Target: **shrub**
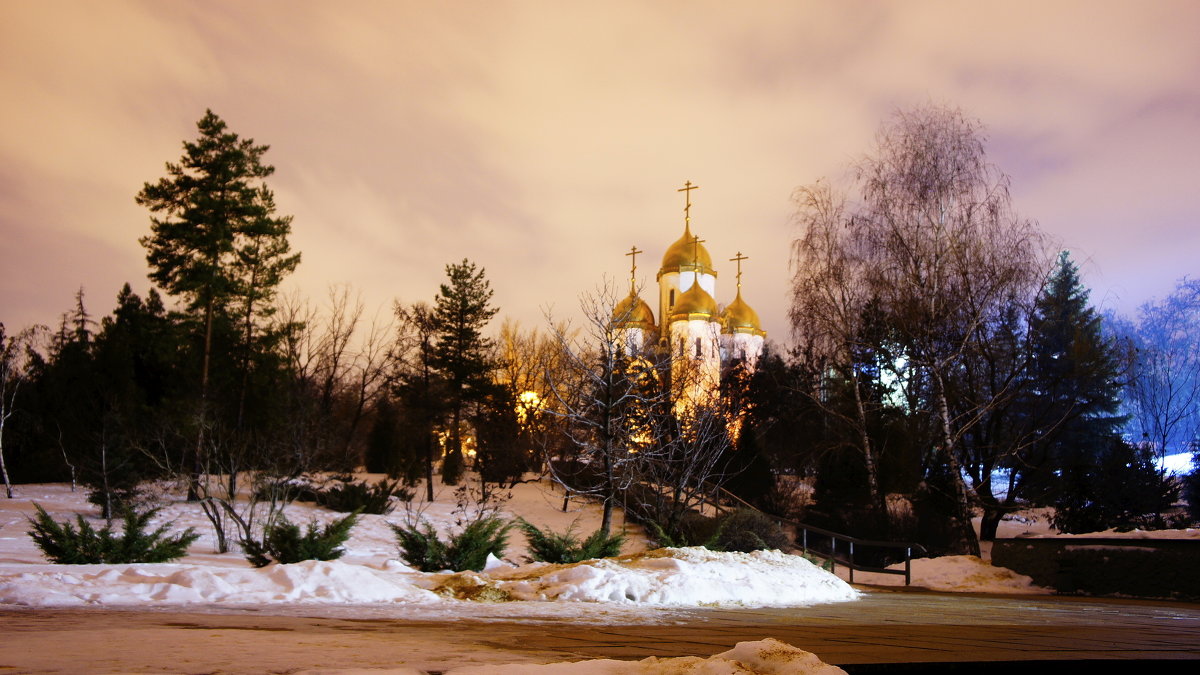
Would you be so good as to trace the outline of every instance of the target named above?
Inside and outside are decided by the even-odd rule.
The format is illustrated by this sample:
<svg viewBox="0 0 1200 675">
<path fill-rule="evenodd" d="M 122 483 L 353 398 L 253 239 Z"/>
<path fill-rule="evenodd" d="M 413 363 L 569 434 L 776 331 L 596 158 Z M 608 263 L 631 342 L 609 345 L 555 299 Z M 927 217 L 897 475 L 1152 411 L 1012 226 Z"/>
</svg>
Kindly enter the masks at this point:
<svg viewBox="0 0 1200 675">
<path fill-rule="evenodd" d="M 286 564 L 310 560 L 336 560 L 344 554 L 343 544 L 348 540 L 351 530 L 357 521 L 358 513 L 354 512 L 322 527 L 311 521 L 303 535 L 298 525 L 292 523 L 283 515 L 264 529 L 263 541 L 243 540 L 242 544 L 246 558 L 254 567 L 263 567 L 273 562 Z"/>
<path fill-rule="evenodd" d="M 683 514 L 681 518 L 672 526 L 666 526 L 654 521 L 649 521 L 645 523 L 649 532 L 660 547 L 708 546 L 712 541 L 719 527 L 719 519 L 702 515 L 693 511 L 689 511 Z"/>
<path fill-rule="evenodd" d="M 1183 478 L 1183 494 L 1187 504 L 1187 510 L 1193 522 L 1200 522 L 1200 454 L 1193 456 L 1193 466 L 1192 471 Z"/>
<path fill-rule="evenodd" d="M 398 481 L 390 481 L 383 479 L 373 485 L 363 482 L 349 482 L 336 485 L 328 489 L 316 493 L 316 502 L 320 505 L 335 511 L 385 515 L 392 512 L 395 507 L 392 497 L 406 502 L 412 500 L 413 492 L 402 487 Z"/>
<path fill-rule="evenodd" d="M 525 534 L 532 560 L 543 562 L 561 564 L 569 564 L 591 559 L 615 556 L 619 554 L 625 539 L 625 532 L 608 534 L 599 529 L 581 542 L 574 534 L 575 522 L 564 533 L 555 533 L 548 530 L 541 530 L 524 519 L 518 518 L 517 527 Z"/>
<path fill-rule="evenodd" d="M 58 523 L 36 502 L 37 517 L 28 519 L 34 528 L 28 533 L 49 561 L 60 564 L 115 564 L 167 562 L 185 556 L 188 546 L 200 536 L 190 528 L 173 537 L 167 537 L 167 525 L 162 526 L 150 533 L 145 532 L 146 526 L 159 509 L 151 509 L 141 513 L 129 509 L 124 512 L 124 534 L 115 537 L 109 524 L 97 532 L 81 515 L 77 515 L 78 530 L 69 521 Z"/>
<path fill-rule="evenodd" d="M 319 490 L 308 478 L 303 476 L 299 478 L 290 478 L 284 479 L 274 478 L 266 479 L 256 485 L 254 491 L 254 500 L 262 502 L 276 502 L 289 503 L 294 501 L 307 502 L 316 502 Z"/>
<path fill-rule="evenodd" d="M 790 539 L 774 519 L 758 511 L 739 509 L 720 519 L 717 531 L 712 538 L 710 548 L 721 551 L 749 552 L 759 550 L 784 549 L 790 545 Z"/>
<path fill-rule="evenodd" d="M 673 532 L 666 532 L 662 526 L 653 522 L 648 524 L 653 537 L 660 546 L 674 547 L 691 546 L 702 546 L 715 551 L 729 551 L 746 552 L 768 549 L 783 549 L 791 544 L 789 537 L 771 517 L 760 512 L 747 509 L 741 509 L 717 518 L 711 518 L 696 514 L 690 514 L 681 520 Z"/>
<path fill-rule="evenodd" d="M 490 515 L 470 522 L 458 533 L 449 537 L 445 543 L 439 538 L 435 529 L 426 520 L 417 525 L 391 526 L 397 538 L 401 557 L 410 565 L 424 572 L 435 572 L 448 569 L 455 571 L 481 571 L 485 565 L 489 553 L 500 557 L 506 548 L 508 535 L 515 523 Z"/>
<path fill-rule="evenodd" d="M 1072 466 L 1060 480 L 1060 495 L 1055 501 L 1055 514 L 1051 520 L 1053 526 L 1062 532 L 1075 534 L 1110 529 L 1127 530 L 1135 528 L 1158 529 L 1165 525 L 1162 513 L 1169 509 L 1178 496 L 1179 486 L 1157 470 L 1150 448 L 1130 444 L 1118 438 L 1112 440 L 1092 465 Z"/>
</svg>

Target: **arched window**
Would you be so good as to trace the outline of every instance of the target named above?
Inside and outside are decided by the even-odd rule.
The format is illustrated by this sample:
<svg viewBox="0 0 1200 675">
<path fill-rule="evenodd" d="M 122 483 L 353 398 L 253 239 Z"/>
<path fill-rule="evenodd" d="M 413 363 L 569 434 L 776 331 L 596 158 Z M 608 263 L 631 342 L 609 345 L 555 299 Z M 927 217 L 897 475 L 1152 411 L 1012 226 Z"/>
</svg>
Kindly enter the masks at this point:
<svg viewBox="0 0 1200 675">
<path fill-rule="evenodd" d="M 668 309 L 673 308 L 675 301 L 675 290 L 671 288 L 669 295 L 669 300 Z"/>
<path fill-rule="evenodd" d="M 702 355 L 702 342 L 701 338 L 696 338 L 695 343 L 695 357 L 699 359 Z"/>
</svg>

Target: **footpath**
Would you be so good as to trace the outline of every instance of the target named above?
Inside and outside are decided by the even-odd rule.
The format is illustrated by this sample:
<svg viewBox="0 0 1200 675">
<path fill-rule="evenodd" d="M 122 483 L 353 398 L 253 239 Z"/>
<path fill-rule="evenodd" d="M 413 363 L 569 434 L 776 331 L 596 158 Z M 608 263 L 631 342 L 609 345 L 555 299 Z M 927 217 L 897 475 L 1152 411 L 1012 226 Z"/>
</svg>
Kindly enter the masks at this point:
<svg viewBox="0 0 1200 675">
<path fill-rule="evenodd" d="M 803 608 L 761 609 L 646 610 L 645 621 L 615 623 L 567 621 L 549 616 L 513 620 L 464 618 L 453 622 L 408 620 L 397 607 L 395 616 L 354 618 L 352 610 L 329 611 L 321 607 L 214 608 L 206 611 L 149 611 L 97 609 L 0 609 L 0 672 L 72 673 L 89 672 L 260 673 L 410 667 L 434 674 L 456 666 L 489 663 L 538 663 L 600 658 L 635 660 L 647 657 L 709 656 L 742 641 L 773 637 L 811 652 L 854 673 L 931 672 L 1010 673 L 1062 672 L 1067 663 L 1135 667 L 1157 673 L 1200 672 L 1200 603 L 1050 596 L 998 596 L 870 589 L 860 601 Z"/>
</svg>

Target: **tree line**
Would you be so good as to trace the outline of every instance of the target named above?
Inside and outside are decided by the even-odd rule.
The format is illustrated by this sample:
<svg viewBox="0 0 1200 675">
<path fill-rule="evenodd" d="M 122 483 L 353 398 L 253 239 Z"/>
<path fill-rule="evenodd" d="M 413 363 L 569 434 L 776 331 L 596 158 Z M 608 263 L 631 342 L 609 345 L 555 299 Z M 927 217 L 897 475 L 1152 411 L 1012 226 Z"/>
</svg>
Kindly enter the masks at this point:
<svg viewBox="0 0 1200 675">
<path fill-rule="evenodd" d="M 547 330 L 524 330 L 506 321 L 493 339 L 485 330 L 498 311 L 484 270 L 468 260 L 446 265 L 446 279 L 430 302 L 397 303 L 389 315 L 369 322 L 350 288 L 333 288 L 323 307 L 278 289 L 301 259 L 289 246 L 291 218 L 276 213 L 263 146 L 235 134 L 210 110 L 163 178 L 145 184 L 136 199 L 151 212 L 151 233 L 141 239 L 157 289 L 140 298 L 127 283 L 110 314 L 95 321 L 81 289 L 58 326 L 0 335 L 0 468 L 9 482 L 79 481 L 108 516 L 142 500 L 154 479 L 175 478 L 203 505 L 223 547 L 269 521 L 288 498 L 288 483 L 305 472 L 365 469 L 424 484 L 430 500 L 436 478 L 457 485 L 468 468 L 479 472 L 485 490 L 510 487 L 531 472 L 551 475 L 571 494 L 589 494 L 605 504 L 604 532 L 619 505 L 675 540 L 686 539 L 689 514 L 723 487 L 762 509 L 864 537 L 917 540 L 949 552 L 978 552 L 971 516 L 982 514 L 981 536 L 992 538 L 1002 517 L 1029 504 L 1056 506 L 1058 527 L 1071 531 L 1161 523 L 1179 488 L 1154 462 L 1169 450 L 1195 447 L 1200 399 L 1200 347 L 1195 332 L 1200 293 L 1191 280 L 1132 319 L 1098 314 L 1068 253 L 1055 255 L 1039 227 L 1013 210 L 1006 176 L 986 160 L 981 126 L 950 107 L 929 106 L 900 113 L 882 127 L 875 150 L 855 165 L 850 185 L 837 189 L 823 182 L 797 189 L 791 296 L 792 348 L 770 348 L 753 371 L 734 364 L 706 404 L 682 411 L 676 404 L 690 374 L 658 349 L 633 347 L 624 339 L 610 289 L 582 296 L 580 324 L 549 321 Z"/>
</svg>

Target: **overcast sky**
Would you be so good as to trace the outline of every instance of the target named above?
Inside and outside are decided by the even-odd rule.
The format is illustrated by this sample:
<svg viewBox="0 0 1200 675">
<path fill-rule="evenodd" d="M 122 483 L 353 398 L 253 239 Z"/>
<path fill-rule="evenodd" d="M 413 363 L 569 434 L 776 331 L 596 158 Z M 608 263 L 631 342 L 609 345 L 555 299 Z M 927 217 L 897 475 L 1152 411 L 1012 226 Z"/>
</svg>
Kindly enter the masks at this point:
<svg viewBox="0 0 1200 675">
<path fill-rule="evenodd" d="M 825 177 L 838 182 L 849 164 L 871 148 L 876 128 L 896 109 L 932 102 L 958 106 L 987 126 L 989 157 L 1011 177 L 1016 207 L 1080 260 L 1096 305 L 1127 312 L 1172 288 L 1177 278 L 1200 273 L 1200 2 L 570 2 L 284 2 L 0 1 L 0 319 L 10 330 L 36 322 L 55 324 L 81 285 L 94 315 L 109 313 L 124 281 L 142 294 L 149 286 L 141 237 L 149 232 L 148 212 L 133 202 L 143 183 L 159 179 L 209 107 L 237 133 L 268 145 L 279 212 L 294 215 L 292 244 L 304 260 L 286 284 L 319 302 L 330 284 L 351 284 L 372 310 L 434 297 L 446 264 L 468 258 L 485 268 L 502 314 L 528 327 L 542 325 L 546 307 L 559 317 L 577 313 L 577 296 L 609 278 L 625 283 L 630 246 L 640 247 L 640 280 L 652 285 L 663 251 L 682 234 L 682 183 L 694 181 L 692 224 L 717 262 L 719 303 L 733 300 L 735 252 L 745 253 L 744 299 L 758 311 L 772 339 L 786 340 L 793 189 Z"/>
</svg>

